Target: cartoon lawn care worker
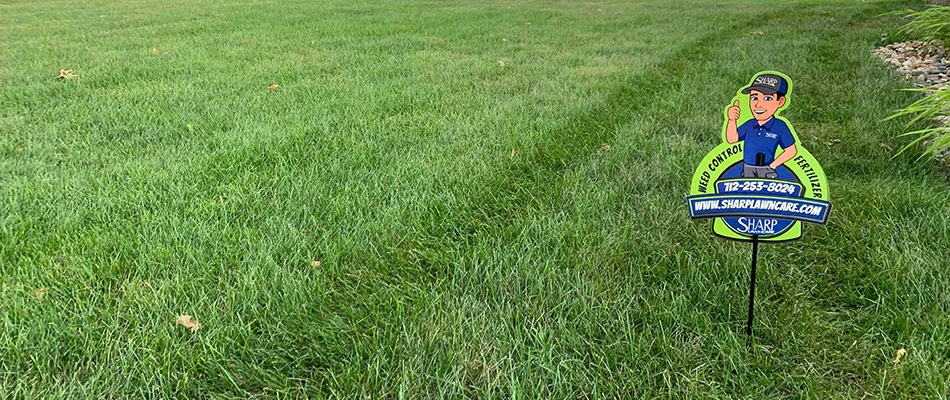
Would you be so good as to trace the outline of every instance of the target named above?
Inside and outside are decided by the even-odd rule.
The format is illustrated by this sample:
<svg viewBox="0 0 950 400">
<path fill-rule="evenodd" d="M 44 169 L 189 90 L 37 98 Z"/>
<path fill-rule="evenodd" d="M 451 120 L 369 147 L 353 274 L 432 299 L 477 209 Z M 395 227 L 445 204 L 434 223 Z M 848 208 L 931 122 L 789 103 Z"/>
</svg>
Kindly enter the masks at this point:
<svg viewBox="0 0 950 400">
<path fill-rule="evenodd" d="M 712 218 L 712 233 L 722 238 L 754 242 L 784 242 L 802 238 L 805 223 L 827 224 L 831 206 L 828 197 L 828 181 L 818 162 L 808 150 L 790 122 L 781 115 L 792 101 L 793 81 L 787 75 L 777 71 L 764 70 L 753 74 L 751 79 L 734 91 L 732 99 L 722 109 L 722 118 L 719 133 L 720 142 L 705 155 L 694 173 L 687 201 L 691 219 Z"/>
<path fill-rule="evenodd" d="M 749 104 L 753 118 L 737 126 L 741 111 L 738 99 L 727 111 L 726 141 L 731 144 L 744 140 L 742 178 L 777 178 L 776 168 L 795 157 L 797 153 L 794 136 L 786 121 L 775 116 L 776 112 L 786 105 L 789 86 L 785 78 L 774 74 L 764 73 L 755 77 L 752 84 L 740 92 L 749 95 Z M 784 149 L 778 157 L 774 156 L 778 147 Z"/>
</svg>

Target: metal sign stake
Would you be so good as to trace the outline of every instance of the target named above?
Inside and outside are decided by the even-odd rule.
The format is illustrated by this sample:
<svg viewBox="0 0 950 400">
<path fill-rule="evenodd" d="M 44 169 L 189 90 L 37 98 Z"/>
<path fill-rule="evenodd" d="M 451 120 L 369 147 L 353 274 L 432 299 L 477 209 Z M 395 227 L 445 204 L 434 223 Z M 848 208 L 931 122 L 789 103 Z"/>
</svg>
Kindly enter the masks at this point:
<svg viewBox="0 0 950 400">
<path fill-rule="evenodd" d="M 751 265 L 750 284 L 748 313 L 748 317 L 746 331 L 747 335 L 751 338 L 753 331 L 754 299 L 755 293 L 756 273 L 758 250 L 758 235 L 752 237 L 752 256 Z"/>
</svg>

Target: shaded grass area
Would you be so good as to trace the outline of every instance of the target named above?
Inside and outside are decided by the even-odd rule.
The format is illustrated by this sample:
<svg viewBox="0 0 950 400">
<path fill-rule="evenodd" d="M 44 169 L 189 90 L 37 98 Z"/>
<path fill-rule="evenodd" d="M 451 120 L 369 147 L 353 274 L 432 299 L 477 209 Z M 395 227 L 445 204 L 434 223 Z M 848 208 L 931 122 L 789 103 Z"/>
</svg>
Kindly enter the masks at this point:
<svg viewBox="0 0 950 400">
<path fill-rule="evenodd" d="M 900 121 L 880 121 L 911 98 L 895 75 L 874 59 L 870 46 L 894 21 L 879 14 L 908 6 L 907 2 L 788 2 L 763 10 L 751 1 L 549 3 L 521 2 L 259 2 L 165 3 L 0 4 L 0 156 L 0 271 L 2 390 L 8 396 L 355 397 L 468 397 L 929 398 L 946 396 L 950 332 L 947 263 L 950 229 L 947 179 L 936 168 L 881 149 L 900 131 Z M 835 209 L 828 227 L 808 227 L 804 241 L 762 248 L 756 342 L 749 351 L 743 334 L 749 245 L 713 240 L 707 224 L 687 221 L 683 200 L 694 166 L 719 139 L 723 107 L 752 74 L 765 69 L 784 71 L 796 81 L 788 118 L 828 173 Z M 192 314 L 204 325 L 193 335 L 173 324 L 179 314 Z M 52 79 L 60 68 L 75 69 L 80 78 L 63 82 Z M 901 347 L 909 351 L 900 365 L 890 362 Z"/>
</svg>

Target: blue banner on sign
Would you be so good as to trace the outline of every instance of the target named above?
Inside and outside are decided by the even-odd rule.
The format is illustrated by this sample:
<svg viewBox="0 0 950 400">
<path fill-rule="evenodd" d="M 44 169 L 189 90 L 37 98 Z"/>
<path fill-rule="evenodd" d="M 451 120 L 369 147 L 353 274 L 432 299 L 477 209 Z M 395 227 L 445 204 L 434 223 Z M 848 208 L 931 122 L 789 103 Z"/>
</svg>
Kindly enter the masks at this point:
<svg viewBox="0 0 950 400">
<path fill-rule="evenodd" d="M 785 218 L 822 224 L 826 223 L 830 208 L 830 202 L 804 198 L 796 198 L 781 196 L 749 194 L 714 194 L 710 195 L 702 195 L 688 196 L 690 218 L 734 217 L 738 216 Z"/>
</svg>

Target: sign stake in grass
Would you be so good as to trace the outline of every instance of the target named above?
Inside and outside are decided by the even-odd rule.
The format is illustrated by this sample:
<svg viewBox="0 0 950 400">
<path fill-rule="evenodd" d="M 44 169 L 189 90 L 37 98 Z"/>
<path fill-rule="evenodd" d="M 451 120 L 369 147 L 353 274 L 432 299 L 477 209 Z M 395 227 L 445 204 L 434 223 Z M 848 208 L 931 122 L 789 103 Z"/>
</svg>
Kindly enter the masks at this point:
<svg viewBox="0 0 950 400">
<path fill-rule="evenodd" d="M 725 107 L 722 134 L 723 143 L 708 153 L 694 174 L 690 192 L 687 197 L 690 219 L 713 218 L 713 233 L 722 238 L 752 242 L 752 258 L 748 318 L 746 332 L 751 338 L 752 332 L 757 261 L 759 242 L 785 242 L 801 238 L 803 222 L 826 224 L 832 204 L 828 201 L 828 183 L 823 171 L 812 155 L 800 145 L 800 141 L 790 122 L 778 114 L 789 106 L 792 83 L 787 75 L 774 71 L 764 71 L 754 75 L 749 84 L 738 91 L 729 106 Z"/>
<path fill-rule="evenodd" d="M 751 271 L 750 274 L 750 286 L 748 308 L 748 314 L 746 330 L 747 336 L 752 337 L 752 328 L 754 313 L 754 300 L 755 290 L 758 248 L 758 237 L 753 235 L 752 246 Z"/>
</svg>

